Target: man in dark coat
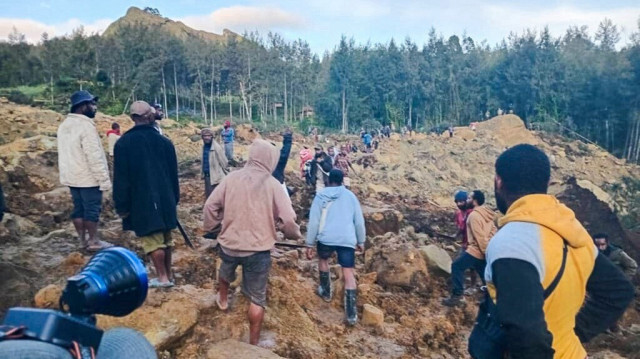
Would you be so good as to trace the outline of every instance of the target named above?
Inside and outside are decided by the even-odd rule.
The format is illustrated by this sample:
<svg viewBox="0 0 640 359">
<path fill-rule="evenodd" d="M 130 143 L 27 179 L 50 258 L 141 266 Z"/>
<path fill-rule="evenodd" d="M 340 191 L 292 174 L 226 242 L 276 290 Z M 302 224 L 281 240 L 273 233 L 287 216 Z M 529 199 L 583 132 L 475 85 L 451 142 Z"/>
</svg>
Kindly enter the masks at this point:
<svg viewBox="0 0 640 359">
<path fill-rule="evenodd" d="M 316 193 L 318 193 L 325 188 L 328 183 L 328 177 L 329 173 L 333 167 L 333 164 L 331 159 L 324 151 L 322 146 L 318 144 L 315 147 L 315 155 L 313 161 L 312 159 L 310 174 L 311 177 L 309 182 L 315 186 Z"/>
<path fill-rule="evenodd" d="M 153 126 L 155 112 L 149 104 L 143 101 L 136 101 L 131 105 L 130 112 L 135 125 L 132 129 L 125 133 L 116 144 L 114 150 L 114 182 L 113 197 L 117 213 L 123 217 L 123 230 L 133 230 L 140 239 L 145 253 L 151 258 L 158 276 L 150 281 L 150 287 L 171 287 L 174 283 L 170 280 L 171 272 L 171 248 L 173 244 L 171 237 L 171 230 L 177 227 L 177 205 L 180 196 L 179 189 L 176 152 L 170 140 L 160 134 Z"/>
</svg>

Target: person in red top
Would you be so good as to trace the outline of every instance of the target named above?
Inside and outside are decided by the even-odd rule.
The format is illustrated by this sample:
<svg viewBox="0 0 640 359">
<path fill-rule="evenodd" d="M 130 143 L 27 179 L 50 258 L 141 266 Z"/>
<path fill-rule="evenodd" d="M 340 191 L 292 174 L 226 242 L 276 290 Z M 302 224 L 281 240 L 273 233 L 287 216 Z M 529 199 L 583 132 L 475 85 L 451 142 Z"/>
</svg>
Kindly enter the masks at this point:
<svg viewBox="0 0 640 359">
<path fill-rule="evenodd" d="M 468 196 L 467 192 L 463 191 L 458 191 L 454 197 L 455 202 L 458 209 L 455 214 L 455 221 L 456 225 L 459 230 L 456 236 L 462 235 L 462 246 L 463 250 L 467 248 L 468 240 L 467 238 L 466 223 L 468 215 L 473 211 L 473 207 L 469 206 L 468 200 Z"/>
<path fill-rule="evenodd" d="M 353 170 L 355 174 L 355 170 L 352 165 L 348 158 L 348 150 L 347 146 L 342 146 L 338 155 L 335 160 L 334 167 L 342 171 L 344 176 L 343 181 L 344 186 L 348 189 L 350 188 L 350 184 L 349 169 Z"/>
<path fill-rule="evenodd" d="M 467 219 L 469 215 L 474 209 L 468 200 L 468 194 L 464 191 L 457 191 L 454 197 L 454 200 L 458 208 L 455 214 L 455 221 L 456 225 L 459 230 L 455 237 L 462 236 L 462 243 L 461 252 L 466 251 L 468 245 L 467 228 Z M 477 282 L 477 276 L 475 271 L 471 271 L 469 274 L 471 286 L 468 292 L 471 293 L 476 289 L 474 287 Z"/>
</svg>

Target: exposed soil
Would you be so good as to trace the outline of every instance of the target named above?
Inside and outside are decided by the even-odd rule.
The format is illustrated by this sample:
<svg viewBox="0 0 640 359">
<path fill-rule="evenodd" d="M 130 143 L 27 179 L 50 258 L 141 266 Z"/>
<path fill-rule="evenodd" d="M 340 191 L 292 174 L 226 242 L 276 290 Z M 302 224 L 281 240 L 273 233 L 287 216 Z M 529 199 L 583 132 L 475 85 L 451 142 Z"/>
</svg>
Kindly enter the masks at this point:
<svg viewBox="0 0 640 359">
<path fill-rule="evenodd" d="M 607 232 L 638 260 L 640 237 L 623 229 L 615 213 L 630 210 L 630 204 L 622 200 L 611 203 L 605 190 L 619 184 L 624 177 L 640 178 L 640 170 L 593 146 L 527 131 L 516 116 L 502 116 L 480 124 L 476 131 L 458 127 L 454 137 L 418 134 L 405 140 L 396 135 L 382 142 L 375 154 L 358 154 L 351 158 L 358 174 L 352 177 L 352 189 L 362 202 L 369 236 L 365 255 L 358 257 L 357 264 L 360 316 L 365 303 L 377 307 L 384 313 L 383 323 L 371 326 L 359 324 L 350 329 L 343 324 L 342 293 L 339 266 L 332 266 L 335 294 L 331 303 L 326 303 L 314 294 L 317 283 L 317 261 L 307 261 L 300 250 L 277 249 L 269 284 L 268 303 L 261 345 L 285 358 L 465 358 L 468 334 L 474 322 L 479 294 L 467 296 L 465 306 L 450 310 L 439 303 L 447 294 L 447 276 L 428 266 L 418 248 L 433 243 L 455 258 L 460 246 L 452 237 L 456 231 L 453 221 L 453 193 L 459 189 L 484 189 L 492 204 L 493 164 L 504 148 L 523 142 L 537 144 L 549 154 L 553 165 L 552 192 L 571 207 L 589 230 Z M 33 306 L 36 291 L 50 284 L 63 286 L 67 277 L 78 271 L 90 256 L 80 246 L 68 217 L 71 207 L 69 192 L 58 183 L 55 133 L 63 115 L 0 101 L 0 138 L 0 181 L 5 189 L 9 211 L 0 228 L 0 314 L 13 305 Z M 210 242 L 202 238 L 203 185 L 199 177 L 201 147 L 196 124 L 182 126 L 167 119 L 161 125 L 178 150 L 181 185 L 180 221 L 196 243 L 196 251 L 187 248 L 176 231 L 174 265 L 177 287 L 170 290 L 151 290 L 144 306 L 126 318 L 98 318 L 103 328 L 124 324 L 142 331 L 156 347 L 163 358 L 207 358 L 210 346 L 226 339 L 248 340 L 248 325 L 245 317 L 247 301 L 236 289 L 229 312 L 218 311 L 213 301 L 219 259 Z M 631 358 L 640 358 L 640 315 L 634 305 L 624 316 L 619 334 L 602 334 L 589 345 L 590 354 L 604 358 L 615 354 Z M 288 185 L 298 190 L 291 200 L 304 232 L 312 195 L 299 177 L 299 149 L 311 142 L 296 134 L 286 176 Z M 132 233 L 123 233 L 110 199 L 105 197 L 100 232 L 103 239 L 141 252 Z M 242 164 L 251 140 L 260 135 L 248 125 L 237 128 L 238 140 L 235 152 Z M 132 125 L 128 118 L 98 115 L 96 122 L 102 135 L 117 120 L 125 131 Z M 280 147 L 279 134 L 262 134 Z M 53 289 L 42 296 L 52 307 L 56 301 L 47 299 Z"/>
</svg>

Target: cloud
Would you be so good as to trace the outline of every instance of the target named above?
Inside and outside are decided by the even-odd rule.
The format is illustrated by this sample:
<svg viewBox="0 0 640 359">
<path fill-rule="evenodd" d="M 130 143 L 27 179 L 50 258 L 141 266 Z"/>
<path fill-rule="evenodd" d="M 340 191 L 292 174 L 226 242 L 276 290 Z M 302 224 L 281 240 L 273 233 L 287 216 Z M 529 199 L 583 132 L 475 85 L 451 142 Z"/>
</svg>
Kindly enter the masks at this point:
<svg viewBox="0 0 640 359">
<path fill-rule="evenodd" d="M 640 15 L 640 6 L 602 10 L 585 10 L 570 6 L 561 6 L 553 8 L 527 11 L 518 9 L 512 6 L 503 6 L 489 5 L 482 10 L 483 17 L 495 29 L 500 29 L 504 32 L 514 31 L 520 32 L 527 28 L 542 30 L 546 25 L 554 36 L 562 36 L 569 27 L 587 25 L 591 36 L 595 34 L 601 21 L 607 18 L 612 20 L 622 34 L 622 41 L 631 33 L 637 30 L 638 19 Z"/>
<path fill-rule="evenodd" d="M 226 28 L 238 32 L 257 30 L 264 31 L 269 31 L 298 30 L 304 28 L 307 22 L 306 17 L 274 7 L 233 6 L 219 9 L 207 15 L 201 16 L 189 16 L 178 19 L 187 25 L 196 29 L 219 33 Z"/>
<path fill-rule="evenodd" d="M 40 40 L 41 36 L 44 32 L 48 33 L 50 37 L 57 36 L 63 36 L 69 34 L 78 27 L 83 26 L 86 34 L 96 33 L 100 33 L 105 30 L 112 21 L 107 19 L 102 19 L 89 23 L 84 23 L 80 20 L 74 18 L 62 23 L 50 25 L 30 19 L 8 18 L 0 18 L 0 39 L 6 40 L 15 27 L 21 33 L 25 35 L 27 42 L 36 43 Z"/>
</svg>

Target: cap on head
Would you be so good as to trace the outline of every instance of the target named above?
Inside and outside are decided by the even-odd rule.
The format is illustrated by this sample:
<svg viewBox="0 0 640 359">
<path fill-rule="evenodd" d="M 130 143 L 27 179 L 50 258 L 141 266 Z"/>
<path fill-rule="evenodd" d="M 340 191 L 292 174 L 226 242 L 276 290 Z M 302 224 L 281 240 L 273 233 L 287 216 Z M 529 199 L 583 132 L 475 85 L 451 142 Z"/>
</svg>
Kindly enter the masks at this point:
<svg viewBox="0 0 640 359">
<path fill-rule="evenodd" d="M 158 110 L 162 110 L 163 108 L 161 104 L 155 103 L 154 105 L 153 103 L 153 108 Z"/>
<path fill-rule="evenodd" d="M 73 93 L 70 98 L 71 102 L 71 106 L 72 108 L 83 103 L 93 101 L 98 101 L 99 97 L 93 95 L 87 91 L 83 90 L 81 90 Z"/>
<path fill-rule="evenodd" d="M 343 184 L 343 181 L 344 175 L 342 171 L 338 169 L 332 169 L 329 173 L 329 183 L 341 185 Z"/>
<path fill-rule="evenodd" d="M 146 102 L 144 101 L 136 101 L 131 104 L 130 109 L 130 114 L 133 115 L 141 116 L 145 116 L 149 114 L 155 113 L 154 109 Z"/>
<path fill-rule="evenodd" d="M 323 146 L 319 144 L 316 144 L 314 147 L 315 150 L 323 150 Z"/>
<path fill-rule="evenodd" d="M 466 201 L 468 197 L 468 195 L 466 191 L 457 191 L 454 196 L 454 200 L 455 202 L 459 202 Z"/>
<path fill-rule="evenodd" d="M 227 127 L 231 126 L 231 122 L 228 120 L 226 120 L 224 124 L 225 127 Z"/>
</svg>

